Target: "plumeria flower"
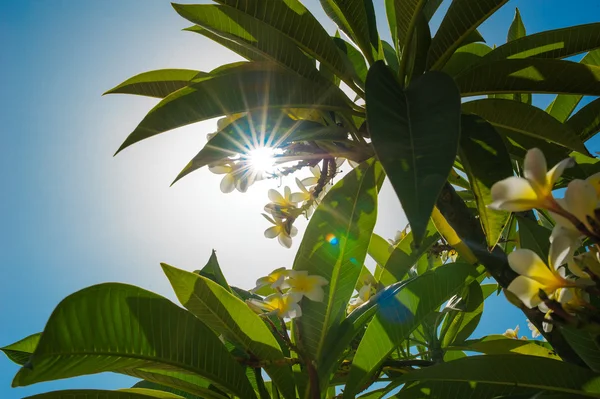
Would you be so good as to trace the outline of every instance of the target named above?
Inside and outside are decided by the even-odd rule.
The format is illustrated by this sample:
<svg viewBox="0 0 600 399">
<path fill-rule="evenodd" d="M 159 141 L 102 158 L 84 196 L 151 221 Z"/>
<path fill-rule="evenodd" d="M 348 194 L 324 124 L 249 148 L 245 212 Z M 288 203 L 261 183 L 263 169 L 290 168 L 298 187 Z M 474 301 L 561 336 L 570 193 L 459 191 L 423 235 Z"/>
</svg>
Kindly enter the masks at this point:
<svg viewBox="0 0 600 399">
<path fill-rule="evenodd" d="M 387 240 L 390 244 L 391 245 L 395 246 L 396 245 L 407 236 L 409 228 L 409 226 L 407 226 L 404 230 L 400 231 L 397 231 L 393 239 L 389 239 Z"/>
<path fill-rule="evenodd" d="M 553 186 L 562 174 L 565 168 L 572 166 L 574 162 L 572 158 L 568 158 L 560 162 L 548 172 L 546 161 L 542 152 L 536 148 L 528 150 L 524 160 L 524 178 L 512 176 L 494 184 L 491 190 L 491 194 L 493 202 L 488 206 L 493 209 L 502 210 L 513 212 L 526 211 L 535 208 L 542 208 L 551 209 L 556 206 L 552 193 Z"/>
<path fill-rule="evenodd" d="M 315 275 L 308 275 L 308 271 L 296 271 L 292 270 L 289 274 L 288 278 L 282 285 L 282 289 L 289 289 L 288 294 L 296 296 L 300 300 L 304 296 L 313 301 L 322 302 L 324 298 L 324 291 L 322 286 L 329 284 L 327 280 L 321 276 Z"/>
<path fill-rule="evenodd" d="M 290 211 L 297 208 L 297 201 L 292 200 L 292 196 L 291 189 L 287 186 L 285 186 L 283 195 L 276 190 L 272 189 L 268 190 L 268 196 L 271 202 L 264 207 L 264 210 L 274 216 L 283 219 L 289 216 Z"/>
<path fill-rule="evenodd" d="M 559 288 L 554 294 L 551 299 L 556 300 L 566 312 L 572 315 L 575 315 L 576 311 L 589 303 L 589 294 L 578 288 Z M 553 311 L 543 302 L 538 305 L 538 309 L 544 313 L 545 313 L 544 320 L 552 320 Z M 543 330 L 546 332 L 551 332 L 554 326 L 549 322 L 543 321 Z"/>
<path fill-rule="evenodd" d="M 551 245 L 549 257 L 549 268 L 536 253 L 528 249 L 518 249 L 512 252 L 508 256 L 508 261 L 511 268 L 520 275 L 509 284 L 508 290 L 520 299 L 524 305 L 530 308 L 538 306 L 542 301 L 539 295 L 540 289 L 544 291 L 549 298 L 557 289 L 564 287 L 571 287 L 575 286 L 575 282 L 566 279 L 564 275 L 564 268 L 560 268 L 565 262 L 571 246 L 565 237 L 557 237 Z"/>
<path fill-rule="evenodd" d="M 358 292 L 358 296 L 350 300 L 347 309 L 347 313 L 350 313 L 363 304 L 369 300 L 373 294 L 373 286 L 369 283 L 363 285 Z"/>
<path fill-rule="evenodd" d="M 516 329 L 507 329 L 502 335 L 508 338 L 514 339 L 518 339 L 519 325 L 518 325 L 514 328 Z"/>
<path fill-rule="evenodd" d="M 242 161 L 226 160 L 226 161 L 216 164 L 209 165 L 209 170 L 216 174 L 223 174 L 225 175 L 221 181 L 220 188 L 223 193 L 229 193 L 236 189 L 240 192 L 244 193 L 254 182 L 262 179 L 263 177 L 261 173 L 252 169 L 247 162 Z"/>
<path fill-rule="evenodd" d="M 267 313 L 262 313 L 266 316 L 271 315 L 275 315 L 280 318 L 294 318 L 302 316 L 302 311 L 298 303 L 299 299 L 294 295 L 276 293 L 266 297 L 262 301 L 254 299 L 246 300 L 249 306 L 254 309 L 259 309 Z"/>
<path fill-rule="evenodd" d="M 570 182 L 565 193 L 564 199 L 558 199 L 557 201 L 563 209 L 572 215 L 591 232 L 594 232 L 594 226 L 590 223 L 589 219 L 596 221 L 595 211 L 599 206 L 598 183 L 593 183 L 598 180 L 598 176 L 594 175 L 585 180 L 577 179 Z M 576 226 L 566 218 L 551 211 L 556 223 L 553 233 L 553 237 L 559 234 L 565 234 L 577 237 L 582 235 Z"/>
<path fill-rule="evenodd" d="M 598 276 L 600 275 L 600 253 L 595 247 L 591 247 L 589 251 L 583 253 L 572 257 L 568 265 L 570 272 L 579 277 L 587 278 L 590 276 L 583 270 L 588 269 L 592 273 Z"/>
<path fill-rule="evenodd" d="M 292 193 L 290 199 L 297 203 L 307 203 L 312 201 L 311 205 L 305 210 L 306 216 L 308 219 L 312 214 L 318 205 L 314 199 L 313 195 L 314 193 L 314 189 L 307 189 L 303 183 L 296 177 L 296 183 L 299 188 L 302 191 L 298 193 Z"/>
<path fill-rule="evenodd" d="M 268 275 L 264 277 L 257 279 L 256 283 L 256 287 L 249 291 L 251 292 L 255 292 L 261 288 L 268 285 L 273 289 L 277 289 L 280 288 L 285 278 L 290 271 L 283 267 L 277 269 L 273 271 Z"/>
<path fill-rule="evenodd" d="M 287 248 L 291 248 L 292 242 L 292 238 L 297 235 L 298 231 L 297 228 L 292 225 L 292 219 L 283 219 L 276 216 L 271 217 L 265 214 L 262 214 L 266 219 L 274 225 L 274 226 L 268 228 L 264 233 L 265 237 L 269 238 L 273 238 L 277 237 L 280 244 Z"/>
<path fill-rule="evenodd" d="M 527 320 L 527 324 L 529 328 L 531 331 L 532 338 L 535 339 L 541 335 L 540 331 L 537 328 L 531 321 Z"/>
<path fill-rule="evenodd" d="M 317 185 L 318 181 L 321 177 L 321 173 L 320 169 L 318 165 L 316 165 L 312 167 L 311 166 L 310 170 L 313 176 L 301 180 L 303 186 L 307 187 L 311 187 Z"/>
</svg>

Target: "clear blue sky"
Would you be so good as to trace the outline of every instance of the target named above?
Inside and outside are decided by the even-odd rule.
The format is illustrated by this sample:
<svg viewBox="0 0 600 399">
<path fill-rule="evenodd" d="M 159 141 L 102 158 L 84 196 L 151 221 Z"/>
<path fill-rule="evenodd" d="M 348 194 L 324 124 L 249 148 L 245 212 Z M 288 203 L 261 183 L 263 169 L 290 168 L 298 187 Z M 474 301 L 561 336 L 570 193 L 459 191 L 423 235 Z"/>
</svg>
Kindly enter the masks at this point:
<svg viewBox="0 0 600 399">
<path fill-rule="evenodd" d="M 261 235 L 267 226 L 260 214 L 270 182 L 257 185 L 246 194 L 221 194 L 218 188 L 219 178 L 205 170 L 194 173 L 169 189 L 170 181 L 205 142 L 205 135 L 216 128 L 214 119 L 142 142 L 114 158 L 112 154 L 155 102 L 149 99 L 124 96 L 101 97 L 102 92 L 141 71 L 163 68 L 187 68 L 207 71 L 238 58 L 199 35 L 179 31 L 190 24 L 175 14 L 167 0 L 42 1 L 6 0 L 0 2 L 0 36 L 2 41 L 0 115 L 0 138 L 4 152 L 0 160 L 0 172 L 4 194 L 0 199 L 2 267 L 0 273 L 0 347 L 42 329 L 52 309 L 65 296 L 88 285 L 109 281 L 129 282 L 175 299 L 158 265 L 161 260 L 189 270 L 203 266 L 214 246 L 230 283 L 249 288 L 257 277 L 281 266 L 291 267 L 295 250 L 286 250 Z M 503 44 L 515 7 L 519 7 L 529 33 L 600 20 L 599 0 L 514 0 L 480 29 L 490 44 Z M 5 358 L 0 356 L 0 399 L 12 399 L 50 390 L 81 387 L 114 389 L 133 385 L 133 379 L 110 373 L 13 389 L 9 385 L 18 368 Z M 517 323 L 526 330 L 525 319 L 500 297 L 491 299 L 478 334 L 500 333 Z M 380 214 L 388 217 L 378 223 L 375 231 L 388 238 L 407 223 L 388 185 L 380 198 Z M 387 29 L 380 0 L 376 0 L 380 28 Z M 325 16 L 315 0 L 306 3 L 320 19 Z"/>
</svg>

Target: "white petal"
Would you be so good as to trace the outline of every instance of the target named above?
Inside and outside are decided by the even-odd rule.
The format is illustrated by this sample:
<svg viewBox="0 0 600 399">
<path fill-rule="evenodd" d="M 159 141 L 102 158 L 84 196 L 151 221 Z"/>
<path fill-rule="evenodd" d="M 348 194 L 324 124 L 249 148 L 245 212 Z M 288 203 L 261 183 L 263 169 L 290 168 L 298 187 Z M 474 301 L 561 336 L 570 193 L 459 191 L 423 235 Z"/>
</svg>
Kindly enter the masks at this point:
<svg viewBox="0 0 600 399">
<path fill-rule="evenodd" d="M 316 165 L 312 167 L 311 166 L 310 170 L 314 177 L 318 179 L 321 175 L 320 167 L 317 165 Z"/>
<path fill-rule="evenodd" d="M 589 278 L 589 275 L 583 271 L 583 269 L 578 265 L 576 260 L 571 260 L 568 264 L 569 271 L 574 275 L 581 278 Z"/>
<path fill-rule="evenodd" d="M 300 317 L 302 316 L 302 311 L 300 306 L 296 303 L 288 305 L 290 306 L 284 317 L 291 318 L 289 319 Z"/>
<path fill-rule="evenodd" d="M 260 214 L 266 219 L 273 224 L 277 224 L 269 215 L 262 213 Z M 265 206 L 265 211 L 270 212 L 272 211 L 266 207 Z"/>
<path fill-rule="evenodd" d="M 317 286 L 315 286 L 312 290 L 305 292 L 304 295 L 309 299 L 316 302 L 322 302 L 324 298 L 324 291 L 321 287 Z"/>
<path fill-rule="evenodd" d="M 547 167 L 546 160 L 541 150 L 535 148 L 531 148 L 527 153 L 524 160 L 524 177 L 532 182 L 537 185 L 540 189 L 544 189 L 547 184 L 546 176 L 547 174 Z"/>
<path fill-rule="evenodd" d="M 589 223 L 587 221 L 587 215 L 594 215 L 594 211 L 596 208 L 598 201 L 596 191 L 591 183 L 586 181 L 577 179 L 570 182 L 565 193 L 564 201 L 566 206 L 565 207 L 567 211 L 574 215 L 587 226 L 589 227 Z"/>
<path fill-rule="evenodd" d="M 273 202 L 279 204 L 285 202 L 284 197 L 277 191 L 273 189 L 269 189 L 268 194 L 268 198 Z"/>
<path fill-rule="evenodd" d="M 290 237 L 295 237 L 298 233 L 298 229 L 294 226 L 292 226 L 290 232 Z"/>
<path fill-rule="evenodd" d="M 295 178 L 296 183 L 299 189 L 304 193 L 308 193 L 308 191 L 304 184 L 303 185 L 302 181 L 297 178 Z"/>
<path fill-rule="evenodd" d="M 264 234 L 266 238 L 274 238 L 280 235 L 280 227 L 278 226 L 273 226 L 265 230 Z"/>
<path fill-rule="evenodd" d="M 552 331 L 553 327 L 553 325 L 549 323 L 543 322 L 543 328 L 544 332 L 549 333 Z"/>
<path fill-rule="evenodd" d="M 290 196 L 290 201 L 294 203 L 300 203 L 304 201 L 308 200 L 307 195 L 304 193 L 292 193 Z"/>
<path fill-rule="evenodd" d="M 528 277 L 537 281 L 543 284 L 553 283 L 556 279 L 556 278 L 552 272 L 535 252 L 528 249 L 518 249 L 508 254 L 508 261 L 511 268 L 520 275 Z"/>
<path fill-rule="evenodd" d="M 220 188 L 223 193 L 231 193 L 235 188 L 235 181 L 233 175 L 230 173 L 224 176 L 220 184 Z"/>
<path fill-rule="evenodd" d="M 291 194 L 291 190 L 289 186 L 285 186 L 284 189 L 284 198 L 287 199 L 289 198 Z"/>
<path fill-rule="evenodd" d="M 301 182 L 305 187 L 310 187 L 316 185 L 318 182 L 318 178 L 316 177 L 310 177 L 308 178 L 302 179 Z"/>
<path fill-rule="evenodd" d="M 290 236 L 283 234 L 279 234 L 278 239 L 279 243 L 283 246 L 287 248 L 291 248 L 292 244 L 292 239 Z"/>
<path fill-rule="evenodd" d="M 539 202 L 538 196 L 532 187 L 529 181 L 518 177 L 513 176 L 494 184 L 491 190 L 491 194 L 493 202 L 489 208 L 500 209 L 514 212 L 519 211 L 528 210 L 536 207 Z"/>
<path fill-rule="evenodd" d="M 550 267 L 556 270 L 568 261 L 568 258 L 572 257 L 574 250 L 574 244 L 570 237 L 565 235 L 557 235 L 553 240 L 550 246 L 549 261 Z"/>
<path fill-rule="evenodd" d="M 547 184 L 551 187 L 553 186 L 563 173 L 565 169 L 574 166 L 575 163 L 574 159 L 569 157 L 563 160 L 554 166 L 547 174 Z"/>
<path fill-rule="evenodd" d="M 212 166 L 209 166 L 209 170 L 213 173 L 218 174 L 225 174 L 230 173 L 232 169 L 231 166 L 227 165 L 216 165 Z"/>
<path fill-rule="evenodd" d="M 531 308 L 538 306 L 541 302 L 538 294 L 540 289 L 544 289 L 544 286 L 537 282 L 531 279 L 524 276 L 519 276 L 512 281 L 507 289 L 521 300 L 526 307 Z"/>
</svg>

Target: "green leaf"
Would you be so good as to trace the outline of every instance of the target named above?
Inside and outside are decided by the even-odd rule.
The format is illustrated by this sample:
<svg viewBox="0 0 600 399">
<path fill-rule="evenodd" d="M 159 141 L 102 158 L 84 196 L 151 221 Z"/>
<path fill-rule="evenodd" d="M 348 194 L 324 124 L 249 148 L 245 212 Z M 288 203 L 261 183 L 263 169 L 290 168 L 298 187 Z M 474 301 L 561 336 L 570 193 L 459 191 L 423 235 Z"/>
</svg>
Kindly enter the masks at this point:
<svg viewBox="0 0 600 399">
<path fill-rule="evenodd" d="M 575 26 L 533 34 L 507 43 L 497 48 L 483 59 L 482 63 L 507 59 L 516 59 L 533 58 L 556 59 L 569 57 L 574 55 L 600 47 L 600 22 L 591 24 Z"/>
<path fill-rule="evenodd" d="M 368 253 L 375 262 L 379 265 L 383 267 L 387 262 L 390 256 L 393 251 L 393 248 L 390 243 L 380 236 L 374 233 L 373 232 L 371 239 L 368 249 Z"/>
<path fill-rule="evenodd" d="M 490 335 L 482 338 L 466 341 L 462 343 L 459 342 L 448 349 L 451 350 L 458 350 L 478 352 L 490 355 L 526 355 L 544 357 L 557 360 L 561 360 L 549 344 L 545 342 L 534 340 L 525 340 L 509 338 L 502 335 Z"/>
<path fill-rule="evenodd" d="M 547 107 L 546 111 L 561 122 L 565 122 L 573 112 L 583 97 L 582 95 L 578 95 L 560 94 L 555 97 L 551 104 Z M 600 65 L 600 48 L 590 52 L 581 59 L 580 63 L 597 66 Z M 600 24 L 598 24 L 599 28 Z"/>
<path fill-rule="evenodd" d="M 379 44 L 379 38 L 376 25 L 375 13 L 372 0 L 320 0 L 321 5 L 326 13 L 337 25 L 344 32 L 356 43 L 371 65 L 377 58 Z"/>
<path fill-rule="evenodd" d="M 146 72 L 139 74 L 127 80 L 103 94 L 113 94 L 118 93 L 163 98 L 176 91 L 191 84 L 192 82 L 209 77 L 209 74 L 200 71 L 181 69 L 164 69 Z"/>
<path fill-rule="evenodd" d="M 456 78 L 462 96 L 474 96 L 495 93 L 555 93 L 591 95 L 600 95 L 600 67 L 559 60 L 529 58 L 531 59 L 510 59 L 484 63 L 485 59 Z M 565 79 L 566 75 L 570 79 Z"/>
<path fill-rule="evenodd" d="M 511 132 L 530 136 L 535 138 L 549 141 L 560 145 L 566 148 L 584 153 L 587 153 L 587 149 L 571 128 L 562 124 L 545 112 L 536 107 L 516 101 L 503 99 L 483 99 L 467 102 L 462 105 L 463 112 L 470 113 L 478 115 L 489 122 L 502 133 L 503 128 Z"/>
<path fill-rule="evenodd" d="M 475 273 L 476 269 L 471 265 L 463 263 L 451 263 L 415 278 L 402 287 L 397 294 L 380 297 L 377 315 L 370 323 L 355 355 L 344 392 L 344 398 L 353 398 L 371 377 L 389 354 L 407 338 L 414 329 L 420 325 L 427 316 L 439 309 L 440 305 L 457 292 L 464 284 L 468 276 Z"/>
<path fill-rule="evenodd" d="M 541 259 L 548 259 L 550 246 L 549 237 L 550 239 L 551 230 L 539 225 L 536 221 L 517 215 L 519 240 L 520 248 L 530 249 L 540 256 Z"/>
<path fill-rule="evenodd" d="M 137 142 L 172 129 L 219 116 L 269 108 L 312 108 L 348 112 L 349 106 L 337 87 L 333 86 L 324 87 L 297 75 L 270 64 L 252 63 L 241 63 L 213 74 L 211 78 L 176 91 L 165 98 L 151 110 L 120 147 L 117 153 Z"/>
<path fill-rule="evenodd" d="M 427 69 L 441 69 L 453 53 L 476 28 L 503 5 L 509 0 L 454 0 L 450 6 L 437 32 L 432 41 L 428 56 Z"/>
<path fill-rule="evenodd" d="M 446 317 L 442 326 L 441 341 L 441 345 L 443 348 L 455 343 L 464 341 L 469 338 L 478 325 L 482 315 L 484 307 L 484 295 L 481 287 L 478 281 L 474 281 L 466 287 L 467 293 L 465 300 L 465 311 L 454 311 L 454 317 Z"/>
<path fill-rule="evenodd" d="M 427 0 L 386 0 L 386 10 L 388 10 L 388 21 L 392 16 L 396 19 L 393 24 L 396 28 L 396 34 L 398 41 L 398 49 L 401 54 L 407 54 L 408 47 L 412 39 L 413 33 L 420 14 Z M 392 26 L 392 22 L 390 20 L 390 27 Z"/>
<path fill-rule="evenodd" d="M 169 280 L 181 304 L 205 324 L 228 340 L 239 344 L 250 354 L 259 360 L 275 361 L 283 359 L 284 356 L 278 343 L 269 329 L 256 313 L 249 308 L 245 303 L 221 286 L 207 278 L 161 263 L 162 268 Z M 295 398 L 295 390 L 293 378 L 290 368 L 279 365 L 264 366 L 267 372 L 278 386 L 284 397 L 291 399 Z"/>
<path fill-rule="evenodd" d="M 216 2 L 233 7 L 272 27 L 285 35 L 297 45 L 300 49 L 326 66 L 338 76 L 347 83 L 352 83 L 351 79 L 353 75 L 325 29 L 300 1 L 294 0 L 267 2 L 260 0 L 216 0 Z"/>
<path fill-rule="evenodd" d="M 427 21 L 422 12 L 418 14 L 414 33 L 411 40 L 408 53 L 406 58 L 403 58 L 407 63 L 406 77 L 409 82 L 425 73 L 426 69 L 427 56 L 431 42 L 431 34 L 428 22 Z"/>
<path fill-rule="evenodd" d="M 372 141 L 376 153 L 392 183 L 408 219 L 415 238 L 415 245 L 418 246 L 423 238 L 432 210 L 443 185 L 447 179 L 456 156 L 460 132 L 460 96 L 454 83 L 449 76 L 440 72 L 428 73 L 413 81 L 406 90 L 402 90 L 392 73 L 381 61 L 371 67 L 367 76 L 366 93 L 367 113 Z M 436 96 L 431 96 L 430 92 L 436 92 Z"/>
<path fill-rule="evenodd" d="M 499 355 L 472 356 L 411 372 L 396 380 L 394 384 L 407 383 L 405 387 L 400 393 L 401 397 L 414 398 L 418 391 L 422 392 L 426 389 L 428 393 L 428 398 L 466 397 L 489 398 L 512 394 L 523 393 L 528 389 L 534 393 L 543 390 L 548 393 L 561 393 L 596 398 L 600 397 L 600 375 L 589 370 L 560 361 L 534 356 Z M 412 381 L 419 381 L 419 384 L 408 384 Z"/>
<path fill-rule="evenodd" d="M 364 57 L 361 52 L 356 49 L 353 45 L 338 37 L 333 37 L 332 39 L 338 49 L 347 57 L 347 61 L 350 65 L 349 68 L 353 70 L 359 80 L 359 86 L 363 87 L 366 80 L 367 72 L 368 68 Z"/>
<path fill-rule="evenodd" d="M 442 4 L 443 0 L 428 0 L 423 9 L 424 16 L 425 16 L 427 21 L 430 21 L 433 16 L 440 6 Z"/>
<path fill-rule="evenodd" d="M 17 364 L 22 366 L 28 362 L 31 355 L 37 346 L 41 336 L 41 333 L 37 333 L 31 335 L 16 342 L 7 346 L 0 348 L 10 360 Z"/>
<path fill-rule="evenodd" d="M 385 41 L 382 41 L 382 46 L 384 53 L 384 55 L 387 65 L 395 71 L 398 72 L 399 68 L 398 57 L 395 50 L 394 49 L 390 44 Z"/>
<path fill-rule="evenodd" d="M 479 215 L 479 220 L 485 233 L 488 247 L 490 250 L 497 244 L 503 230 L 507 223 L 510 216 L 509 212 L 493 210 L 486 207 L 492 202 L 491 189 L 493 184 L 513 174 L 512 162 L 502 138 L 488 122 L 474 115 L 463 115 L 461 125 L 462 129 L 459 153 L 474 195 Z"/>
<path fill-rule="evenodd" d="M 202 399 L 200 397 L 181 390 L 162 385 L 152 382 L 143 380 L 136 383 L 132 388 L 140 388 L 154 390 L 163 391 L 167 392 L 172 393 L 186 399 Z"/>
<path fill-rule="evenodd" d="M 492 48 L 482 43 L 471 43 L 458 48 L 445 65 L 442 71 L 452 76 L 457 76 L 473 65 L 477 64 L 485 55 L 492 51 Z"/>
<path fill-rule="evenodd" d="M 67 390 L 44 393 L 27 397 L 26 399 L 181 399 L 182 396 L 167 392 L 148 389 L 137 388 L 133 389 L 126 389 L 114 391 L 102 390 Z"/>
<path fill-rule="evenodd" d="M 562 327 L 560 330 L 563 336 L 572 348 L 591 369 L 597 372 L 600 372 L 600 340 L 598 334 L 588 331 L 580 329 L 576 329 L 569 327 Z"/>
<path fill-rule="evenodd" d="M 600 99 L 596 99 L 586 105 L 566 121 L 566 125 L 570 127 L 581 140 L 584 141 L 591 139 L 594 135 L 600 131 Z"/>
<path fill-rule="evenodd" d="M 429 222 L 423 239 L 418 247 L 415 246 L 413 233 L 409 232 L 398 244 L 393 250 L 387 261 L 377 269 L 374 277 L 383 287 L 397 282 L 403 280 L 408 272 L 419 260 L 440 238 L 440 236 L 432 222 Z"/>
<path fill-rule="evenodd" d="M 521 38 L 526 36 L 526 29 L 523 22 L 521 18 L 520 12 L 517 7 L 515 10 L 515 15 L 513 20 L 509 28 L 507 36 L 507 43 Z"/>
<path fill-rule="evenodd" d="M 210 4 L 200 5 L 192 5 L 172 4 L 176 11 L 183 17 L 195 24 L 257 52 L 271 61 L 289 69 L 313 81 L 324 83 L 312 60 L 305 55 L 295 44 L 292 40 L 278 30 L 233 7 Z"/>
<path fill-rule="evenodd" d="M 195 272 L 196 273 L 217 283 L 227 291 L 232 293 L 231 287 L 229 285 L 219 265 L 216 255 L 216 251 L 213 250 L 209 259 L 206 265 L 200 270 Z"/>
<path fill-rule="evenodd" d="M 377 213 L 377 192 L 385 176 L 379 163 L 372 158 L 351 171 L 329 191 L 311 218 L 295 259 L 293 269 L 308 271 L 309 275 L 320 275 L 328 281 L 323 302 L 314 302 L 304 298 L 301 304 L 303 316 L 294 320 L 302 333 L 301 345 L 310 358 L 318 362 L 326 353 L 328 349 L 325 345 L 327 335 L 334 335 L 345 316 L 347 303 L 351 297 L 365 259 Z"/>
<path fill-rule="evenodd" d="M 87 288 L 69 296 L 60 303 L 50 317 L 38 345 L 29 362 L 18 372 L 13 381 L 13 386 L 24 386 L 39 382 L 109 371 L 121 372 L 138 369 L 159 373 L 166 368 L 173 372 L 188 373 L 188 377 L 199 376 L 211 381 L 235 395 L 251 398 L 256 397 L 240 365 L 232 358 L 216 335 L 197 318 L 161 296 L 134 286 L 115 283 L 106 283 Z"/>
</svg>

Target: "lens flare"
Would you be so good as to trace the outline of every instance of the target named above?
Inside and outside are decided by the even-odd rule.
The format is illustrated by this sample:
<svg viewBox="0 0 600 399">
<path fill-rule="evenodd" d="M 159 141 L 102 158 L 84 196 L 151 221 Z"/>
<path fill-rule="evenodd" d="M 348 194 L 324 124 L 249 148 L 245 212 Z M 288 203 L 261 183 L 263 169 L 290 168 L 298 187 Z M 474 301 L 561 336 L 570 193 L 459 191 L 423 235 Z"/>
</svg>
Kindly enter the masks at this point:
<svg viewBox="0 0 600 399">
<path fill-rule="evenodd" d="M 248 160 L 251 167 L 254 171 L 261 172 L 270 173 L 274 171 L 275 163 L 275 149 L 270 147 L 261 147 L 250 150 L 247 155 Z"/>
<path fill-rule="evenodd" d="M 333 234 L 330 233 L 325 236 L 325 240 L 332 245 L 337 245 L 338 243 L 338 238 Z"/>
</svg>

